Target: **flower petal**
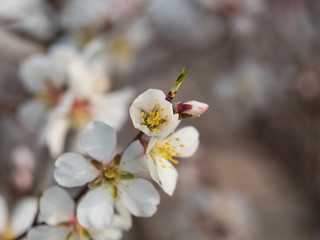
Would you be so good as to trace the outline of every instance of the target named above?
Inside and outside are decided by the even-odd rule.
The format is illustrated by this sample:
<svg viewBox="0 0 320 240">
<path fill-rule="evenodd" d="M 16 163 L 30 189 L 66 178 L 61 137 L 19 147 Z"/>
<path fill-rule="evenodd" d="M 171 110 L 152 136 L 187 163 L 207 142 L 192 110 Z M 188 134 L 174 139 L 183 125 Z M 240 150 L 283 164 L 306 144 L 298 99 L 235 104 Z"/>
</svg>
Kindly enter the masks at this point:
<svg viewBox="0 0 320 240">
<path fill-rule="evenodd" d="M 160 159 L 158 160 L 157 161 L 157 168 L 158 174 L 160 181 L 159 183 L 162 188 L 168 195 L 172 196 L 174 191 L 176 187 L 178 177 L 178 173 L 177 171 L 169 161 L 162 158 L 160 163 Z"/>
<path fill-rule="evenodd" d="M 18 236 L 27 230 L 32 224 L 36 215 L 37 209 L 37 199 L 32 197 L 27 197 L 18 202 L 16 206 L 14 207 L 11 218 L 11 229 L 15 236 Z"/>
<path fill-rule="evenodd" d="M 152 216 L 157 210 L 157 206 L 160 201 L 160 195 L 151 183 L 143 179 L 134 179 L 127 181 L 122 181 L 118 186 L 120 194 L 119 195 L 124 205 L 134 216 L 148 217 Z"/>
<path fill-rule="evenodd" d="M 72 187 L 81 186 L 91 181 L 97 177 L 97 173 L 94 171 L 95 169 L 84 157 L 79 154 L 73 153 L 65 153 L 58 157 L 55 163 L 56 168 L 54 171 L 54 177 L 57 182 L 62 186 L 68 187 Z"/>
<path fill-rule="evenodd" d="M 6 226 L 7 225 L 8 217 L 8 208 L 6 200 L 1 194 L 0 197 L 0 232 L 2 232 Z"/>
<path fill-rule="evenodd" d="M 171 145 L 175 147 L 176 147 L 176 151 L 180 153 L 179 157 L 189 157 L 193 155 L 197 149 L 199 145 L 199 133 L 196 128 L 192 127 L 193 126 L 189 126 L 181 129 L 175 133 L 171 135 L 168 139 L 171 139 Z"/>
<path fill-rule="evenodd" d="M 116 131 L 112 128 L 104 123 L 103 122 L 95 121 L 96 122 L 91 122 L 87 125 L 81 140 L 82 145 L 85 150 L 90 156 L 99 161 L 102 160 L 106 163 L 112 159 L 113 152 L 116 146 L 117 137 L 116 136 Z"/>
<path fill-rule="evenodd" d="M 62 87 L 66 80 L 65 75 L 65 69 L 62 65 L 61 57 L 49 55 L 37 54 L 28 58 L 20 65 L 19 74 L 23 84 L 28 91 L 32 93 L 47 91 L 49 85 L 59 88 Z"/>
<path fill-rule="evenodd" d="M 68 233 L 68 228 L 63 226 L 59 226 L 55 227 L 51 226 L 38 226 L 34 228 L 30 229 L 27 235 L 27 240 L 44 240 L 42 239 L 51 240 L 60 240 L 65 239 Z"/>
<path fill-rule="evenodd" d="M 149 156 L 148 155 L 147 159 L 149 171 L 151 178 L 159 184 L 160 184 L 160 180 L 157 167 L 155 161 Z"/>
<path fill-rule="evenodd" d="M 55 186 L 48 189 L 44 191 L 42 198 L 40 200 L 40 213 L 43 221 L 50 225 L 57 225 L 60 223 L 69 221 L 74 217 L 75 213 L 75 204 L 73 200 L 70 196 L 66 191 L 59 187 Z"/>
<path fill-rule="evenodd" d="M 79 222 L 82 226 L 87 228 L 90 227 L 96 230 L 102 230 L 110 225 L 114 211 L 113 206 L 113 200 L 110 194 L 110 192 L 103 188 L 95 188 L 87 193 L 84 197 L 80 202 L 77 208 L 77 217 Z"/>
<path fill-rule="evenodd" d="M 116 211 L 117 209 L 118 214 L 114 215 L 114 218 L 111 225 L 113 227 L 122 228 L 120 229 L 129 230 L 132 226 L 132 218 L 131 214 L 123 204 L 121 201 L 115 201 L 114 203 Z"/>
<path fill-rule="evenodd" d="M 47 132 L 46 139 L 47 146 L 51 156 L 55 157 L 60 154 L 61 154 L 64 148 L 66 135 L 69 129 L 69 120 L 66 118 L 61 117 L 57 117 L 56 120 L 51 122 L 52 124 L 48 130 Z"/>
<path fill-rule="evenodd" d="M 46 90 L 46 82 L 48 78 L 48 73 L 50 62 L 48 58 L 44 55 L 42 54 L 32 55 L 31 57 L 26 59 L 20 66 L 19 71 L 20 79 L 21 79 L 24 86 L 28 91 L 32 93 L 41 92 Z"/>
<path fill-rule="evenodd" d="M 144 172 L 148 171 L 147 161 L 144 154 L 144 150 L 139 140 L 135 140 L 137 141 L 132 142 L 129 146 L 124 152 L 121 159 L 120 165 L 119 165 L 122 170 L 133 173 L 137 173 Z"/>
<path fill-rule="evenodd" d="M 133 90 L 129 88 L 114 92 L 104 95 L 94 96 L 92 99 L 92 108 L 91 113 L 94 120 L 101 121 L 118 130 L 122 127 L 128 115 L 127 111 L 129 102 L 133 95 Z"/>
<path fill-rule="evenodd" d="M 34 132 L 39 125 L 42 118 L 45 110 L 45 106 L 42 102 L 35 100 L 29 100 L 21 105 L 18 110 L 18 117 L 20 121 L 28 131 Z"/>
<path fill-rule="evenodd" d="M 123 231 L 121 229 L 113 228 L 107 228 L 107 229 L 97 232 L 95 232 L 91 234 L 94 240 L 119 240 L 121 239 L 123 235 Z"/>
</svg>

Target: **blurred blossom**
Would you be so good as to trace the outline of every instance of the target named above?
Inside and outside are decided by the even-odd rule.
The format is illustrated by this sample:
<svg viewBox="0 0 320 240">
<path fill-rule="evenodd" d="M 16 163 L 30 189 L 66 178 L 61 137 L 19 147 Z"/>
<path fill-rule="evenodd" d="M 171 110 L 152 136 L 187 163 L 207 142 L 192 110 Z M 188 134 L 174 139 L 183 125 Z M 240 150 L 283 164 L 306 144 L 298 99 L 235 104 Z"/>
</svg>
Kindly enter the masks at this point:
<svg viewBox="0 0 320 240">
<path fill-rule="evenodd" d="M 274 88 L 276 83 L 274 74 L 270 70 L 269 68 L 248 60 L 240 64 L 235 70 L 225 74 L 216 79 L 213 86 L 213 95 L 222 101 L 225 101 L 230 103 L 228 111 L 232 114 L 240 116 L 247 117 L 253 110 L 265 107 L 271 95 L 269 94 L 275 94 Z M 239 111 L 243 112 L 242 114 L 238 115 Z"/>
<path fill-rule="evenodd" d="M 32 224 L 34 220 L 36 214 L 37 208 L 37 202 L 36 198 L 28 197 L 22 198 L 14 207 L 11 213 L 9 213 L 9 209 L 6 201 L 4 197 L 0 194 L 0 239 L 5 240 L 11 240 L 16 237 L 17 237 L 26 231 Z"/>
<path fill-rule="evenodd" d="M 209 222 L 207 224 L 208 229 L 204 232 L 209 232 L 211 238 L 219 240 L 244 240 L 253 239 L 252 232 L 253 216 L 251 207 L 249 203 L 246 198 L 239 194 L 235 192 L 222 192 L 214 191 L 212 192 L 205 192 L 197 196 L 197 200 L 200 208 L 203 212 Z"/>
<path fill-rule="evenodd" d="M 33 95 L 33 99 L 25 102 L 19 107 L 18 114 L 22 124 L 31 131 L 35 131 L 41 122 L 42 118 L 59 103 L 63 95 L 67 85 L 67 68 L 74 59 L 76 55 L 76 49 L 69 45 L 57 45 L 52 47 L 48 54 L 38 54 L 26 59 L 20 66 L 19 72 L 21 81 L 27 90 Z"/>
<path fill-rule="evenodd" d="M 150 7 L 147 12 L 148 13 L 152 23 L 156 26 L 158 31 L 170 41 L 179 46 L 187 46 L 190 48 L 201 48 L 210 46 L 212 42 L 219 38 L 223 34 L 224 30 L 219 19 L 204 14 L 196 8 L 194 8 L 192 0 L 163 0 L 161 1 L 155 1 Z M 211 42 L 207 40 L 211 38 Z"/>
<path fill-rule="evenodd" d="M 74 47 L 71 43 L 65 43 L 61 42 L 51 47 L 49 54 L 32 56 L 21 65 L 20 72 L 21 79 L 27 90 L 34 95 L 33 99 L 26 102 L 21 105 L 18 112 L 19 117 L 23 125 L 32 131 L 37 129 L 41 129 L 40 136 L 40 142 L 45 142 L 49 148 L 49 152 L 54 156 L 60 154 L 65 143 L 65 138 L 67 133 L 71 128 L 76 131 L 81 131 L 85 124 L 94 119 L 106 122 L 114 128 L 119 129 L 125 121 L 127 114 L 127 106 L 131 98 L 133 93 L 132 89 L 123 89 L 106 95 L 105 93 L 109 90 L 111 84 L 107 70 L 107 59 L 102 56 L 98 55 L 99 46 L 95 46 L 94 42 L 90 44 L 81 52 Z"/>
<path fill-rule="evenodd" d="M 69 31 L 73 32 L 81 30 L 89 29 L 94 31 L 98 30 L 127 18 L 138 10 L 144 2 L 144 0 L 78 0 L 70 0 L 63 9 L 61 13 L 61 21 L 63 28 Z"/>
<path fill-rule="evenodd" d="M 27 33 L 41 40 L 47 40 L 53 37 L 58 27 L 57 20 L 57 16 L 53 9 L 45 1 L 41 0 L 2 0 L 0 7 L 0 21 L 1 25 L 8 29 L 15 30 L 19 30 Z"/>
<path fill-rule="evenodd" d="M 13 150 L 11 158 L 13 166 L 13 174 L 12 172 L 14 182 L 17 187 L 22 190 L 29 190 L 33 183 L 34 170 L 35 166 L 35 159 L 33 154 L 30 148 L 25 145 L 17 145 Z"/>
<path fill-rule="evenodd" d="M 265 0 L 200 0 L 201 3 L 205 6 L 209 8 L 214 11 L 221 11 L 225 13 L 233 14 L 241 12 L 252 14 L 257 14 L 262 13 L 265 9 Z"/>
<path fill-rule="evenodd" d="M 87 96 L 79 95 L 73 92 L 69 92 L 62 100 L 60 105 L 52 111 L 41 134 L 41 141 L 44 141 L 48 147 L 51 155 L 56 156 L 62 152 L 65 145 L 66 136 L 69 130 L 71 129 L 77 132 L 81 132 L 87 123 L 93 120 L 103 121 L 116 129 L 120 129 L 124 123 L 128 114 L 127 109 L 130 101 L 133 95 L 133 90 L 128 88 L 120 90 L 106 94 L 108 95 L 100 94 L 88 94 Z M 74 151 L 80 151 L 81 149 L 78 137 L 80 135 L 76 135 L 77 139 L 74 140 L 78 143 L 73 143 Z"/>
<path fill-rule="evenodd" d="M 256 17 L 263 14 L 266 10 L 266 5 L 265 0 L 199 0 L 203 5 L 211 10 L 216 13 L 221 12 L 227 15 L 232 23 L 232 27 L 234 32 L 242 37 L 247 37 L 252 35 L 256 29 L 257 25 Z"/>
<path fill-rule="evenodd" d="M 112 36 L 105 36 L 105 45 L 106 56 L 108 56 L 110 65 L 109 68 L 111 73 L 115 72 L 120 73 L 128 73 L 133 70 L 135 62 L 135 58 L 136 54 L 140 51 L 152 40 L 153 34 L 150 24 L 147 22 L 146 18 L 142 17 L 130 24 L 128 28 L 120 33 L 116 34 Z"/>
</svg>

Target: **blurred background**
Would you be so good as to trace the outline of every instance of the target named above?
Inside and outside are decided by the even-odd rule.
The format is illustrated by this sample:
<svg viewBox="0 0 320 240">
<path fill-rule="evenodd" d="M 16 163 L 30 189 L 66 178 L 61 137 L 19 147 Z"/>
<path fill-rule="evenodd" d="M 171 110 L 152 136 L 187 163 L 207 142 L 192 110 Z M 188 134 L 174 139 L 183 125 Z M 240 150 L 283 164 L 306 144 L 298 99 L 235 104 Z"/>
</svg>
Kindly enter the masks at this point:
<svg viewBox="0 0 320 240">
<path fill-rule="evenodd" d="M 28 83 L 28 79 L 46 77 L 55 64 L 61 64 L 61 57 L 52 57 L 55 47 L 65 44 L 72 47 L 89 65 L 103 59 L 98 68 L 85 70 L 85 65 L 74 70 L 65 70 L 68 77 L 81 76 L 95 76 L 108 84 L 107 94 L 129 87 L 134 92 L 124 104 L 127 109 L 137 95 L 149 88 L 157 88 L 167 92 L 183 65 L 191 71 L 179 91 L 175 101 L 196 100 L 210 104 L 209 110 L 199 118 L 182 121 L 181 126 L 194 125 L 200 132 L 200 147 L 192 158 L 182 159 L 178 165 L 179 179 L 174 197 L 168 197 L 160 190 L 162 197 L 158 212 L 151 219 L 136 218 L 132 229 L 123 236 L 127 240 L 186 240 L 190 239 L 217 240 L 320 240 L 320 23 L 320 1 L 314 0 L 0 0 L 0 191 L 12 204 L 27 195 L 35 195 L 40 191 L 54 184 L 52 173 L 55 156 L 50 150 L 50 145 L 43 137 L 50 115 L 36 122 L 35 128 L 30 126 L 21 114 L 21 106 L 38 94 Z M 125 121 L 119 128 L 119 149 L 124 146 L 137 134 L 126 111 Z M 76 135 L 75 128 L 66 129 L 64 151 L 71 149 Z M 23 68 L 33 56 L 41 56 L 39 61 L 31 66 Z M 73 64 L 67 61 L 62 64 L 66 69 Z M 49 58 L 49 64 L 43 64 Z"/>
</svg>

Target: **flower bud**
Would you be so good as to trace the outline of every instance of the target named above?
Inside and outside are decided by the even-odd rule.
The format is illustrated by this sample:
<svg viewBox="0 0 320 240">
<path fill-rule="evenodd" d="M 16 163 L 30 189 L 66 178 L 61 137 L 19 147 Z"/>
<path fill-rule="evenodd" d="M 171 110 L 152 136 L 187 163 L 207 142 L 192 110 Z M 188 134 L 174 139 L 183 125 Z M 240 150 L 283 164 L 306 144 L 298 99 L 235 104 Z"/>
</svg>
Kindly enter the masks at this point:
<svg viewBox="0 0 320 240">
<path fill-rule="evenodd" d="M 179 119 L 183 119 L 199 117 L 202 114 L 209 108 L 209 105 L 196 101 L 189 101 L 185 102 L 182 102 L 176 103 L 173 105 L 174 113 L 178 113 L 179 115 Z"/>
</svg>

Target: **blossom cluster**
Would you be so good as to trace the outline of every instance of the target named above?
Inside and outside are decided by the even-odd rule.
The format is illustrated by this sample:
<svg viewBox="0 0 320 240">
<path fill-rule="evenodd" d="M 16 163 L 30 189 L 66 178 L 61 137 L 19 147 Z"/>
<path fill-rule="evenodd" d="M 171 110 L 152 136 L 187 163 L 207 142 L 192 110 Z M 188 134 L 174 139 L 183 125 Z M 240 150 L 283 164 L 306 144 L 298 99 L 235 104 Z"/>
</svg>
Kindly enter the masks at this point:
<svg viewBox="0 0 320 240">
<path fill-rule="evenodd" d="M 48 53 L 33 55 L 25 60 L 21 65 L 19 70 L 20 78 L 24 86 L 33 97 L 21 105 L 18 111 L 18 116 L 25 127 L 33 132 L 40 131 L 39 142 L 44 142 L 48 149 L 51 156 L 55 157 L 62 153 L 67 133 L 71 129 L 76 132 L 80 133 L 88 122 L 95 120 L 102 121 L 116 129 L 121 129 L 125 119 L 127 106 L 133 95 L 133 90 L 128 88 L 106 94 L 110 90 L 111 84 L 109 73 L 106 68 L 108 59 L 102 57 L 97 54 L 101 49 L 98 38 L 87 45 L 81 50 L 77 48 L 74 44 L 63 41 L 57 43 L 51 47 Z M 78 149 L 76 145 L 74 149 Z"/>
<path fill-rule="evenodd" d="M 180 158 L 191 157 L 199 146 L 199 133 L 194 127 L 189 126 L 176 130 L 181 120 L 199 116 L 207 109 L 208 105 L 194 101 L 182 102 L 173 104 L 172 100 L 186 74 L 182 70 L 175 84 L 167 96 L 161 90 L 150 89 L 139 95 L 133 102 L 129 111 L 133 126 L 140 131 L 136 138 L 121 152 L 117 152 L 117 134 L 115 129 L 105 122 L 97 120 L 88 123 L 85 127 L 80 140 L 84 153 L 68 152 L 62 154 L 55 160 L 54 179 L 62 187 L 54 186 L 45 190 L 40 198 L 38 206 L 38 212 L 32 227 L 26 234 L 26 240 L 32 240 L 93 239 L 97 240 L 120 239 L 124 230 L 130 229 L 132 224 L 131 216 L 142 217 L 150 217 L 154 215 L 160 202 L 160 195 L 156 187 L 145 177 L 149 175 L 168 195 L 172 196 L 176 188 L 178 177 L 178 172 L 174 166 L 178 163 Z M 82 187 L 78 195 L 72 198 L 64 188 Z"/>
</svg>

